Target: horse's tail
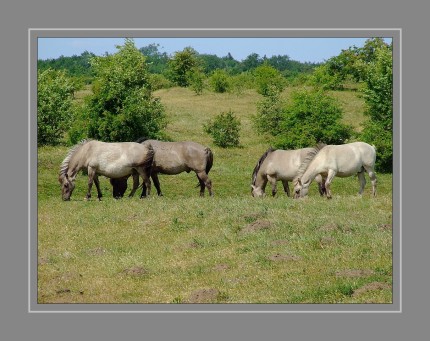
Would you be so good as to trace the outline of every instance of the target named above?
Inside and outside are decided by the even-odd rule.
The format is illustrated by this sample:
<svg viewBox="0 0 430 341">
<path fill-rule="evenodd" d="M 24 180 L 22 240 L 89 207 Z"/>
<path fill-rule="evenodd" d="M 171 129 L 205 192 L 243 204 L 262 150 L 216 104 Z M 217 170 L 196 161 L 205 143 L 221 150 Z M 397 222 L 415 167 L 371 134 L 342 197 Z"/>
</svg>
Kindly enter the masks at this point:
<svg viewBox="0 0 430 341">
<path fill-rule="evenodd" d="M 213 165 L 213 153 L 209 147 L 205 148 L 206 156 L 206 167 L 205 169 L 207 175 L 211 169 Z"/>
</svg>

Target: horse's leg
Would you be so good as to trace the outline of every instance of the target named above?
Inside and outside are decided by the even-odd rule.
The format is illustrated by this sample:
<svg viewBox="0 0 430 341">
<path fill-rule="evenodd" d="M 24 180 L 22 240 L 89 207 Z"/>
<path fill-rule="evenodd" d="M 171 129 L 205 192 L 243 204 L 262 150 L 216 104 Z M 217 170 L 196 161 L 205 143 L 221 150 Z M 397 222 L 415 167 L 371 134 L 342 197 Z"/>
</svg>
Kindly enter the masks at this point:
<svg viewBox="0 0 430 341">
<path fill-rule="evenodd" d="M 90 167 L 89 166 L 87 171 L 88 173 L 88 190 L 86 196 L 86 200 L 89 200 L 91 197 L 91 191 L 94 180 L 95 176 L 96 178 L 96 173 L 94 169 Z"/>
<path fill-rule="evenodd" d="M 132 172 L 133 186 L 131 191 L 129 195 L 129 197 L 133 197 L 139 185 L 139 174 L 135 172 Z M 146 190 L 145 191 L 146 193 Z"/>
<path fill-rule="evenodd" d="M 366 180 L 364 174 L 364 169 L 361 169 L 363 170 L 358 173 L 357 173 L 360 186 L 359 191 L 360 196 L 363 193 L 366 182 Z"/>
<path fill-rule="evenodd" d="M 101 201 L 102 195 L 102 191 L 101 193 L 100 186 L 98 176 L 96 173 L 94 177 L 93 180 L 94 178 L 94 183 L 95 183 L 98 195 L 98 200 Z"/>
<path fill-rule="evenodd" d="M 376 192 L 377 182 L 376 174 L 373 169 L 372 167 L 364 167 L 368 174 L 371 180 L 372 186 L 372 192 L 374 197 L 376 196 Z"/>
<path fill-rule="evenodd" d="M 135 169 L 142 178 L 143 182 L 146 186 L 147 190 L 147 193 L 142 192 L 141 198 L 143 198 L 150 194 L 151 186 L 150 175 L 150 171 L 149 169 L 139 168 L 141 167 Z M 137 190 L 139 180 L 137 175 L 137 184 L 136 188 Z M 133 188 L 135 192 L 134 186 L 135 188 L 135 180 L 133 183 Z"/>
<path fill-rule="evenodd" d="M 276 178 L 270 175 L 267 175 L 267 179 L 270 183 L 270 184 L 272 187 L 272 194 L 273 198 L 275 196 L 277 191 L 278 191 L 276 187 Z"/>
<path fill-rule="evenodd" d="M 282 182 L 284 190 L 288 197 L 290 197 L 290 192 L 289 185 L 287 180 L 282 180 Z"/>
<path fill-rule="evenodd" d="M 325 184 L 324 186 L 325 179 L 319 174 L 315 177 L 315 181 L 316 181 L 318 185 L 318 189 L 320 194 L 320 196 L 324 196 L 324 194 L 326 194 Z"/>
<path fill-rule="evenodd" d="M 328 174 L 325 183 L 325 187 L 327 195 L 327 199 L 331 199 L 332 198 L 330 186 L 332 181 L 336 174 L 337 173 L 333 170 L 331 168 L 328 172 Z"/>
<path fill-rule="evenodd" d="M 205 171 L 201 171 L 201 172 L 196 173 L 199 180 L 200 184 L 204 183 L 204 186 L 201 185 L 201 187 L 200 196 L 204 196 L 204 187 L 206 187 L 208 189 L 210 197 L 211 196 L 213 196 L 212 187 L 212 183 L 207 174 Z"/>
<path fill-rule="evenodd" d="M 158 178 L 158 174 L 156 173 L 151 173 L 151 177 L 154 183 L 154 185 L 157 191 L 157 195 L 159 196 L 163 196 L 162 192 L 161 191 L 160 183 Z"/>
</svg>

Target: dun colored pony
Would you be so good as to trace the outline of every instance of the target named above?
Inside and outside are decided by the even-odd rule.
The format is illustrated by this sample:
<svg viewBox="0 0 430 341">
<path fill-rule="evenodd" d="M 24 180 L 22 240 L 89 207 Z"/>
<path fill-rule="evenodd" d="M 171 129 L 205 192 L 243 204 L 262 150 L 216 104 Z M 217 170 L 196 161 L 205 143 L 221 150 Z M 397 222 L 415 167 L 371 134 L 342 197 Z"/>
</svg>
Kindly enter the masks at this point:
<svg viewBox="0 0 430 341">
<path fill-rule="evenodd" d="M 376 157 L 376 152 L 374 147 L 364 142 L 355 142 L 342 145 L 327 145 L 321 148 L 311 160 L 307 160 L 301 167 L 295 188 L 295 197 L 302 197 L 307 195 L 309 186 L 313 179 L 319 174 L 326 178 L 325 185 L 328 200 L 332 197 L 330 187 L 332 181 L 335 176 L 342 177 L 347 177 L 357 174 L 360 183 L 359 194 L 362 194 L 366 183 L 364 172 L 367 172 L 371 180 L 373 197 L 376 195 L 376 186 L 377 180 L 374 168 Z"/>
<path fill-rule="evenodd" d="M 195 171 L 200 187 L 200 196 L 204 196 L 205 187 L 207 188 L 210 195 L 213 196 L 212 187 L 212 183 L 208 176 L 208 174 L 213 164 L 213 154 L 210 149 L 197 143 L 188 141 L 180 142 L 165 142 L 154 140 L 146 140 L 142 138 L 137 141 L 145 146 L 152 147 L 154 151 L 154 157 L 151 172 L 151 177 L 157 190 L 157 195 L 162 196 L 158 174 L 176 175 L 185 172 Z M 127 186 L 127 178 L 111 179 L 111 183 L 113 187 L 113 194 L 115 198 L 122 197 Z M 146 184 L 143 185 L 142 195 L 146 192 Z"/>
<path fill-rule="evenodd" d="M 85 140 L 71 148 L 60 167 L 59 180 L 62 188 L 62 200 L 69 200 L 75 187 L 75 180 L 78 172 L 82 169 L 88 171 L 88 191 L 86 196 L 87 200 L 91 198 L 91 190 L 93 181 L 96 185 L 99 201 L 102 196 L 99 184 L 98 176 L 101 175 L 111 178 L 119 178 L 131 175 L 133 176 L 133 189 L 129 196 L 133 196 L 139 185 L 139 174 L 142 178 L 144 183 L 150 188 L 151 184 L 149 179 L 151 166 L 154 153 L 151 146 L 132 142 L 107 143 L 94 140 Z"/>
<path fill-rule="evenodd" d="M 304 161 L 308 154 L 314 150 L 313 148 L 306 148 L 295 150 L 276 150 L 269 148 L 261 157 L 254 169 L 252 177 L 252 196 L 257 197 L 263 196 L 268 181 L 272 187 L 272 195 L 275 196 L 277 189 L 277 181 L 281 181 L 283 185 L 285 193 L 290 196 L 288 181 L 292 181 L 297 177 L 299 168 Z M 325 191 L 322 181 L 321 176 L 318 176 L 316 180 L 318 183 L 320 195 L 324 195 Z"/>
</svg>

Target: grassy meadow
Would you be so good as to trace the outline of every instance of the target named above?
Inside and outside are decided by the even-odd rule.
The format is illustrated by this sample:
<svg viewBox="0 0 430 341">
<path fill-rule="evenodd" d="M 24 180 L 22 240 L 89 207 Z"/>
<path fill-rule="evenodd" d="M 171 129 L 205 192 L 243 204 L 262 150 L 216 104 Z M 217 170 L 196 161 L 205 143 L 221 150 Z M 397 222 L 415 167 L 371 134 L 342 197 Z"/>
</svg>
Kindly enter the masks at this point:
<svg viewBox="0 0 430 341">
<path fill-rule="evenodd" d="M 215 196 L 200 198 L 194 173 L 159 177 L 164 197 L 156 197 L 154 186 L 150 198 L 140 200 L 138 194 L 134 198 L 112 199 L 110 182 L 105 178 L 100 178 L 104 199 L 97 201 L 94 185 L 92 201 L 84 201 L 87 177 L 79 174 L 71 202 L 62 202 L 57 176 L 60 165 L 67 152 L 68 147 L 40 147 L 38 153 L 38 303 L 392 303 L 392 175 L 378 174 L 377 198 L 372 198 L 369 177 L 363 196 L 358 196 L 358 178 L 336 178 L 332 184 L 333 200 L 319 197 L 316 184 L 312 184 L 308 198 L 297 200 L 286 197 L 279 182 L 277 197 L 271 197 L 269 187 L 265 198 L 253 198 L 250 194 L 251 175 L 257 160 L 270 145 L 266 137 L 255 134 L 250 117 L 255 114 L 260 95 L 250 90 L 240 95 L 205 92 L 199 96 L 185 88 L 170 88 L 155 92 L 165 106 L 169 119 L 167 134 L 174 140 L 191 140 L 209 146 L 214 154 L 214 165 L 209 175 L 212 180 Z M 241 121 L 241 148 L 225 149 L 216 147 L 201 126 L 210 119 L 231 109 Z M 352 91 L 334 92 L 344 108 L 345 121 L 360 129 L 359 123 L 364 121 L 362 100 Z"/>
</svg>

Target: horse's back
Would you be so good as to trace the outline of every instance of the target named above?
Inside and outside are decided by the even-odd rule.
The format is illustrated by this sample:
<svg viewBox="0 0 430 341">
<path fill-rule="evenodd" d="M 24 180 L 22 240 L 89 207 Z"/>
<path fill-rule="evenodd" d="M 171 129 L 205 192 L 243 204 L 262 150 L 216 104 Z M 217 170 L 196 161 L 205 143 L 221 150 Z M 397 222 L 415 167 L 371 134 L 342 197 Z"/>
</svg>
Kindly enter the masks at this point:
<svg viewBox="0 0 430 341">
<path fill-rule="evenodd" d="M 261 170 L 267 174 L 275 177 L 281 180 L 286 180 L 290 181 L 297 176 L 298 170 L 304 159 L 308 153 L 313 148 L 303 148 L 305 149 L 291 150 L 280 150 L 282 149 L 275 150 L 269 154 L 263 163 Z"/>
<path fill-rule="evenodd" d="M 208 156 L 207 148 L 202 145 L 192 141 L 169 142 L 153 140 L 147 140 L 142 144 L 150 144 L 153 148 L 155 153 L 154 158 L 154 170 L 161 173 L 168 174 L 178 174 L 185 171 L 188 172 L 192 170 L 195 171 L 201 171 L 205 170 Z"/>
<path fill-rule="evenodd" d="M 360 172 L 363 166 L 369 166 L 373 168 L 376 157 L 375 148 L 364 142 L 353 142 L 348 144 L 338 145 L 327 145 L 319 152 L 315 158 L 315 164 L 319 164 L 326 171 L 329 169 L 336 169 L 339 177 L 343 174 L 348 177 L 351 173 Z"/>
</svg>

